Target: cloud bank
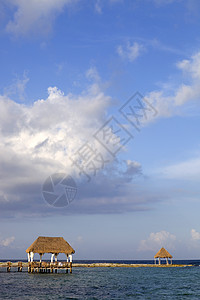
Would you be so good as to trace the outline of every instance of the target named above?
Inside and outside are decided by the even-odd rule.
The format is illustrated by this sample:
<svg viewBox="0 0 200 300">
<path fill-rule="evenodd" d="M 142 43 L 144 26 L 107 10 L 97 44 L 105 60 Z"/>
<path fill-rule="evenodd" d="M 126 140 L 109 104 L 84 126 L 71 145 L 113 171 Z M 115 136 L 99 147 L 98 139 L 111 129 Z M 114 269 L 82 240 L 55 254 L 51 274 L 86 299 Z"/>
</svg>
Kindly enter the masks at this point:
<svg viewBox="0 0 200 300">
<path fill-rule="evenodd" d="M 41 185 L 49 175 L 59 172 L 69 173 L 77 178 L 79 174 L 79 170 L 72 167 L 71 159 L 76 151 L 86 142 L 92 140 L 92 144 L 96 150 L 110 160 L 110 157 L 105 149 L 93 138 L 93 134 L 103 125 L 107 118 L 107 112 L 110 107 L 112 99 L 100 87 L 100 79 L 94 67 L 87 72 L 87 77 L 96 81 L 79 95 L 70 94 L 66 95 L 56 87 L 48 88 L 48 98 L 36 100 L 31 107 L 14 102 L 9 97 L 4 95 L 0 96 L 0 112 L 1 116 L 0 123 L 0 163 L 1 167 L 0 174 L 1 183 L 0 194 L 1 212 L 8 216 L 24 210 L 28 214 L 52 214 L 51 208 L 46 208 L 45 204 L 41 199 Z M 141 166 L 138 162 L 127 160 L 123 163 L 111 160 L 110 164 L 98 173 L 90 185 L 79 181 L 80 193 L 77 199 L 70 206 L 66 213 L 118 213 L 129 211 L 151 209 L 152 205 L 164 197 L 161 193 L 148 187 L 143 188 L 144 179 Z M 177 114 L 176 107 L 183 107 L 189 102 L 196 103 L 199 99 L 199 87 L 200 75 L 199 71 L 200 61 L 200 51 L 189 59 L 181 61 L 177 65 L 188 81 L 184 84 L 193 94 L 184 94 L 183 83 L 176 88 L 173 96 L 164 96 L 164 90 L 150 93 L 151 101 L 158 111 L 158 117 L 165 117 Z M 176 178 L 186 167 L 188 170 L 188 164 L 182 164 L 165 168 L 165 173 Z M 196 165 L 196 161 L 190 161 L 189 164 Z M 182 91 L 185 97 L 180 97 L 180 91 Z M 131 180 L 138 178 L 135 183 Z M 199 173 L 198 168 L 195 176 Z"/>
<path fill-rule="evenodd" d="M 164 230 L 163 230 L 159 232 L 152 232 L 146 240 L 142 240 L 140 243 L 138 251 L 157 251 L 160 249 L 158 248 L 165 247 L 171 249 L 175 248 L 174 247 L 174 243 L 176 239 L 176 236 Z"/>
<path fill-rule="evenodd" d="M 97 83 L 93 83 L 80 95 L 65 94 L 56 87 L 48 88 L 48 98 L 36 100 L 31 106 L 15 102 L 6 96 L 0 96 L 0 112 L 1 116 L 0 123 L 0 177 L 1 181 L 0 194 L 1 216 L 32 215 L 50 215 L 54 213 L 64 214 L 69 213 L 120 213 L 124 211 L 149 209 L 149 202 L 157 202 L 157 197 L 148 196 L 144 197 L 139 189 L 132 185 L 132 180 L 136 178 L 143 180 L 142 169 L 141 165 L 136 161 L 126 160 L 122 162 L 113 159 L 110 155 L 93 136 L 96 130 L 100 128 L 107 118 L 107 111 L 111 104 L 111 98 L 103 92 Z M 47 205 L 42 198 L 41 188 L 44 181 L 51 174 L 63 172 L 73 176 L 77 181 L 79 192 L 77 198 L 65 211 L 56 211 Z M 93 178 L 91 183 L 85 183 L 85 178 L 80 177 L 80 170 L 73 165 L 71 159 L 77 151 L 88 140 L 96 151 L 108 159 L 109 164 Z M 99 79 L 94 69 L 86 73 L 90 78 Z"/>
</svg>

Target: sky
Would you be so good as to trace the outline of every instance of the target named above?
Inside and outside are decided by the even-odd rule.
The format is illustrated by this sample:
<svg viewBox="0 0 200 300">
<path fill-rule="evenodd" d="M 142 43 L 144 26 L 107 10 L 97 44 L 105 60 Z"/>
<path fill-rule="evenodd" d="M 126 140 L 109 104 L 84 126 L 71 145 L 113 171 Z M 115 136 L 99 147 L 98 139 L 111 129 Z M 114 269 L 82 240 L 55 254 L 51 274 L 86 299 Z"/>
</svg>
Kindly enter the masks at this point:
<svg viewBox="0 0 200 300">
<path fill-rule="evenodd" d="M 38 236 L 63 236 L 76 251 L 73 259 L 152 259 L 160 248 L 164 247 L 177 259 L 200 259 L 200 202 L 200 134 L 200 2 L 195 0 L 0 0 L 0 209 L 0 259 L 26 259 L 25 251 Z M 71 197 L 66 187 L 71 186 L 66 178 L 70 179 L 73 186 Z"/>
</svg>

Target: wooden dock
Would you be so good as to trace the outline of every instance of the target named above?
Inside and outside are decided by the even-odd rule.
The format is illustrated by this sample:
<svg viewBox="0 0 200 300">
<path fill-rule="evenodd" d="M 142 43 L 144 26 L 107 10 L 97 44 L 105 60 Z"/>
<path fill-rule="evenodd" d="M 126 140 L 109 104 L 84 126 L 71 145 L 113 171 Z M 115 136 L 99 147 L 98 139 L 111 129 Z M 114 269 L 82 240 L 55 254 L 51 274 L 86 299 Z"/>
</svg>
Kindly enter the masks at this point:
<svg viewBox="0 0 200 300">
<path fill-rule="evenodd" d="M 11 272 L 11 269 L 17 269 L 18 272 L 22 272 L 23 268 L 27 269 L 28 273 L 58 273 L 58 270 L 65 270 L 67 274 L 69 270 L 70 273 L 72 273 L 72 262 L 52 262 L 54 263 L 48 262 L 35 262 L 37 261 L 27 263 L 21 262 L 22 261 L 11 263 L 13 262 L 7 261 L 9 262 L 1 263 L 0 262 L 0 267 L 5 268 L 6 268 L 7 272 Z"/>
<path fill-rule="evenodd" d="M 0 262 L 0 268 L 6 268 L 8 273 L 9 272 L 13 269 L 17 270 L 18 272 L 22 272 L 23 269 L 27 270 L 30 273 L 58 273 L 59 270 L 65 270 L 66 273 L 70 272 L 71 274 L 72 272 L 72 262 L 53 262 L 55 263 L 47 262 L 36 262 L 38 261 L 32 262 L 13 262 L 7 261 L 9 262 Z M 84 268 L 95 268 L 95 267 L 99 268 L 105 267 L 136 268 L 140 268 L 142 267 L 147 268 L 151 267 L 162 268 L 169 268 L 192 267 L 192 265 L 187 264 L 189 265 L 179 264 L 181 265 L 173 264 L 168 264 L 170 265 L 164 264 L 159 265 L 157 264 L 134 264 L 112 263 L 87 263 L 89 264 L 83 263 L 73 263 L 73 267 Z"/>
</svg>

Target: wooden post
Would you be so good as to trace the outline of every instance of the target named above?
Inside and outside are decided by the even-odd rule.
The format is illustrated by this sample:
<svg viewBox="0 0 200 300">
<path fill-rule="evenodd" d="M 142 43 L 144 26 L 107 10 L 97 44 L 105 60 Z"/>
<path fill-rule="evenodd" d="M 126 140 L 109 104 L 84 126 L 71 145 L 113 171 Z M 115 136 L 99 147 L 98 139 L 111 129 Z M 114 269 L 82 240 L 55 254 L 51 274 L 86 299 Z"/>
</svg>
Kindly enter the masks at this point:
<svg viewBox="0 0 200 300">
<path fill-rule="evenodd" d="M 70 264 L 70 273 L 72 273 L 72 262 L 68 263 Z"/>
<path fill-rule="evenodd" d="M 160 257 L 158 258 L 159 262 L 159 266 L 161 264 Z"/>
<path fill-rule="evenodd" d="M 58 269 L 57 254 L 55 257 L 55 273 L 57 273 Z"/>
<path fill-rule="evenodd" d="M 7 272 L 10 272 L 11 268 L 11 262 L 7 262 Z"/>
<path fill-rule="evenodd" d="M 18 272 L 22 272 L 22 262 L 18 262 Z"/>
<path fill-rule="evenodd" d="M 31 262 L 31 273 L 35 272 L 34 271 L 34 262 Z"/>
<path fill-rule="evenodd" d="M 51 261 L 50 266 L 50 272 L 53 273 L 53 263 Z"/>
</svg>

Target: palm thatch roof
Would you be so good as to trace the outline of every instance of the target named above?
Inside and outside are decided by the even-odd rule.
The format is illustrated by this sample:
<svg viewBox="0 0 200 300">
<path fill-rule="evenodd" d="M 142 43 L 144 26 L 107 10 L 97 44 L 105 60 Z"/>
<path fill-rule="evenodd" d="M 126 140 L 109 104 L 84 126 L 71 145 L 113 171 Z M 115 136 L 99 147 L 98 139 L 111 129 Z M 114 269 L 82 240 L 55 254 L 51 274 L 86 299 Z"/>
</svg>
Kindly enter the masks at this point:
<svg viewBox="0 0 200 300">
<path fill-rule="evenodd" d="M 49 253 L 60 253 L 71 254 L 75 253 L 75 251 L 69 244 L 69 243 L 64 240 L 63 237 L 45 237 L 39 236 L 26 251 L 28 253 L 32 252 L 35 253 L 42 253 L 40 254 Z"/>
<path fill-rule="evenodd" d="M 155 258 L 172 258 L 172 256 L 166 249 L 162 247 L 157 253 L 154 257 Z"/>
</svg>

